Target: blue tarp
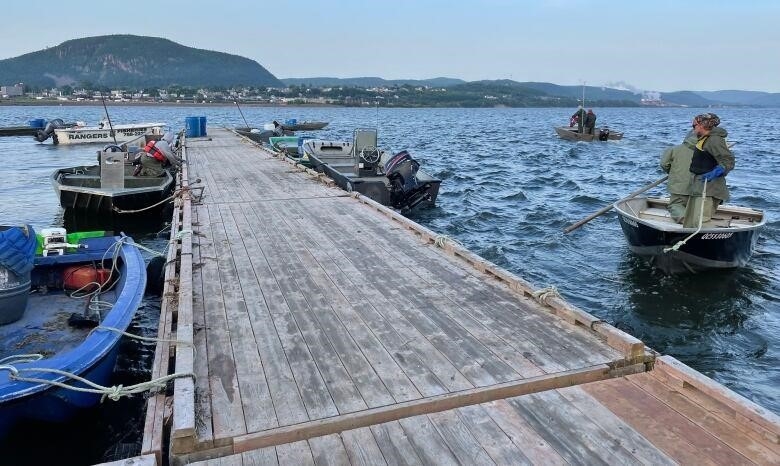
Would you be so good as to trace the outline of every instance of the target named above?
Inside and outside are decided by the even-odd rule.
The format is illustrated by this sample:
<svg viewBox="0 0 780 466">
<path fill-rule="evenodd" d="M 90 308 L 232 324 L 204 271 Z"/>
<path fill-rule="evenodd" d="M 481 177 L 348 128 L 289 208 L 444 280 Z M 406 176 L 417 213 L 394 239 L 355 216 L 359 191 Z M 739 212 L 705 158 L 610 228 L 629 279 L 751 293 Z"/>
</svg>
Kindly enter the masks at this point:
<svg viewBox="0 0 780 466">
<path fill-rule="evenodd" d="M 4 267 L 19 276 L 23 276 L 32 270 L 34 259 L 37 240 L 32 226 L 28 225 L 25 227 L 20 227 L 16 226 L 0 231 L 0 266 Z"/>
</svg>

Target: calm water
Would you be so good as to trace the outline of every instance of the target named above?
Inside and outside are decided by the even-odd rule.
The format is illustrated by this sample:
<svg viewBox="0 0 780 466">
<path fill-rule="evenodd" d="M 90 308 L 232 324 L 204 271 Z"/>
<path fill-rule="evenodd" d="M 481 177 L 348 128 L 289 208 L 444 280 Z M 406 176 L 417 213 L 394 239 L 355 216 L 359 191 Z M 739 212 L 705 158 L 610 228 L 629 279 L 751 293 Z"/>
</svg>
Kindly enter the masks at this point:
<svg viewBox="0 0 780 466">
<path fill-rule="evenodd" d="M 349 139 L 355 127 L 379 127 L 380 146 L 396 150 L 407 149 L 431 173 L 443 180 L 437 208 L 412 214 L 413 220 L 461 242 L 468 248 L 538 286 L 554 285 L 568 301 L 636 336 L 656 350 L 675 357 L 765 407 L 780 414 L 780 288 L 780 195 L 776 190 L 780 157 L 780 114 L 774 109 L 717 109 L 735 147 L 736 168 L 728 177 L 733 203 L 764 210 L 769 219 L 749 267 L 735 271 L 671 277 L 659 273 L 629 252 L 614 213 L 603 216 L 567 236 L 561 229 L 663 175 L 657 162 L 664 147 L 681 142 L 697 109 L 595 109 L 600 123 L 625 132 L 625 140 L 606 143 L 573 143 L 558 139 L 551 127 L 567 123 L 572 109 L 386 109 L 241 107 L 249 125 L 290 118 L 331 121 L 329 127 L 316 133 L 321 138 Z M 0 186 L 0 223 L 28 222 L 39 228 L 63 223 L 62 214 L 47 177 L 57 167 L 94 162 L 96 147 L 55 147 L 19 137 L 0 139 L 5 181 Z M 163 121 L 179 130 L 186 116 L 207 116 L 209 125 L 244 126 L 236 107 L 110 107 L 112 122 Z M 98 121 L 103 108 L 96 107 L 0 107 L 0 126 L 22 125 L 32 118 Z M 137 331 L 154 332 L 159 305 L 150 298 L 137 323 Z M 134 347 L 128 378 L 141 377 L 150 360 L 149 349 Z M 138 440 L 105 434 L 107 444 L 96 449 L 93 459 L 124 446 L 130 451 Z M 130 414 L 105 429 L 121 433 L 143 416 L 138 403 L 119 410 Z M 153 234 L 138 234 L 142 243 L 165 247 Z M 650 192 L 661 195 L 663 187 Z"/>
</svg>

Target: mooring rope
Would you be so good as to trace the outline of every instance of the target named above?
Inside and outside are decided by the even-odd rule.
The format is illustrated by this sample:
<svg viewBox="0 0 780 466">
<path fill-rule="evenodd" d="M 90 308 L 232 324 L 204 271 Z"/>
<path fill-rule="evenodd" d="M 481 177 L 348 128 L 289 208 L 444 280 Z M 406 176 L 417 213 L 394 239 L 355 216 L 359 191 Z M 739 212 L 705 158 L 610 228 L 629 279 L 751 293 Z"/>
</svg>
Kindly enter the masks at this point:
<svg viewBox="0 0 780 466">
<path fill-rule="evenodd" d="M 434 240 L 434 245 L 435 245 L 441 248 L 445 247 L 447 243 L 451 243 L 462 248 L 464 247 L 462 243 L 446 235 L 438 235 Z"/>
<path fill-rule="evenodd" d="M 193 342 L 190 342 L 172 339 L 162 339 L 154 337 L 145 337 L 135 334 L 130 333 L 117 328 L 99 325 L 91 330 L 87 336 L 88 337 L 94 332 L 98 330 L 105 330 L 115 332 L 130 338 L 142 341 L 149 342 L 159 342 L 172 343 L 176 345 L 189 346 L 194 348 Z"/>
<path fill-rule="evenodd" d="M 184 193 L 191 191 L 191 187 L 187 186 L 176 191 L 170 196 L 150 206 L 139 209 L 131 210 L 124 210 L 117 207 L 113 205 L 113 211 L 120 214 L 137 213 L 152 209 L 160 205 L 175 199 L 183 197 Z"/>
<path fill-rule="evenodd" d="M 176 373 L 128 386 L 119 385 L 107 387 L 97 384 L 70 372 L 52 368 L 17 368 L 14 364 L 26 363 L 39 361 L 43 359 L 43 354 L 19 354 L 0 359 L 0 370 L 10 371 L 9 378 L 17 381 L 52 385 L 65 389 L 87 393 L 102 394 L 101 402 L 108 398 L 114 401 L 139 393 L 155 389 L 163 389 L 170 380 L 187 377 L 195 378 L 194 372 Z M 103 326 L 97 326 L 88 333 L 87 338 L 96 330 L 111 331 L 135 339 L 143 341 L 172 343 L 178 345 L 194 347 L 193 343 L 184 341 L 140 336 L 113 327 Z M 44 373 L 50 373 L 66 377 L 70 379 L 84 384 L 91 388 L 78 387 L 57 381 L 32 377 L 27 377 L 20 375 L 21 372 Z"/>
<path fill-rule="evenodd" d="M 704 179 L 701 201 L 700 212 L 698 224 L 698 228 L 690 235 L 684 239 L 678 242 L 671 247 L 667 247 L 663 249 L 663 253 L 667 253 L 671 251 L 678 251 L 680 247 L 686 244 L 688 240 L 692 238 L 700 232 L 702 228 L 703 222 L 703 217 L 706 195 L 707 181 L 708 180 Z"/>
<path fill-rule="evenodd" d="M 101 402 L 108 398 L 115 402 L 124 397 L 128 397 L 135 394 L 156 389 L 164 389 L 170 380 L 187 377 L 195 378 L 195 373 L 175 373 L 144 382 L 128 386 L 119 385 L 107 387 L 95 383 L 87 379 L 63 370 L 51 368 L 20 368 L 10 365 L 0 365 L 0 370 L 6 370 L 10 372 L 9 379 L 24 382 L 52 385 L 61 388 L 84 393 L 90 393 L 102 395 Z M 77 382 L 87 385 L 87 387 L 78 387 L 54 380 L 43 379 L 21 376 L 20 372 L 50 373 L 68 378 Z"/>
<path fill-rule="evenodd" d="M 534 299 L 541 304 L 548 305 L 547 300 L 551 298 L 559 298 L 561 297 L 557 290 L 556 286 L 550 285 L 548 287 L 539 289 L 531 293 Z"/>
</svg>

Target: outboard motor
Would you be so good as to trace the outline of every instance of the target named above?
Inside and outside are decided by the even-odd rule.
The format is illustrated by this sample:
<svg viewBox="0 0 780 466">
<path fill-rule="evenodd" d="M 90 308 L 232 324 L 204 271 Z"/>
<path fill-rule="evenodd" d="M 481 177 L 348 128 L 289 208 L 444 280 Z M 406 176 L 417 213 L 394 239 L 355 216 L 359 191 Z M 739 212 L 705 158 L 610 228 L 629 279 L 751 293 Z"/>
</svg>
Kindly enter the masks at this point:
<svg viewBox="0 0 780 466">
<path fill-rule="evenodd" d="M 390 182 L 390 191 L 391 205 L 396 208 L 404 210 L 411 209 L 424 200 L 430 198 L 429 190 L 431 186 L 428 183 L 420 184 L 416 176 L 419 169 L 419 163 L 413 159 L 408 152 L 404 150 L 393 156 L 385 163 L 384 170 L 386 176 Z"/>
<path fill-rule="evenodd" d="M 599 130 L 598 139 L 601 141 L 606 141 L 609 139 L 610 131 L 607 127 L 605 127 Z"/>
<path fill-rule="evenodd" d="M 53 143 L 58 144 L 57 136 L 54 134 L 54 130 L 63 126 L 64 126 L 64 121 L 61 119 L 55 119 L 50 121 L 45 125 L 44 129 L 39 129 L 34 136 L 34 139 L 39 142 L 43 142 L 47 140 L 50 136 L 53 137 Z"/>
</svg>

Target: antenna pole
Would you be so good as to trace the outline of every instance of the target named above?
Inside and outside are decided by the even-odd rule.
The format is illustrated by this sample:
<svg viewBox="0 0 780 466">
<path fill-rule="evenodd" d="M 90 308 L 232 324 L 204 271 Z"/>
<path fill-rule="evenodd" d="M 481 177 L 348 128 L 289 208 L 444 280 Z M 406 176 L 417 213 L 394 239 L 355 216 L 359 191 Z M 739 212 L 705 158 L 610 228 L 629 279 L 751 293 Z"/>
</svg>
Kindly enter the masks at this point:
<svg viewBox="0 0 780 466">
<path fill-rule="evenodd" d="M 236 98 L 235 100 L 234 98 L 234 102 L 238 109 L 247 128 L 249 128 L 249 126 L 239 105 Z"/>
<path fill-rule="evenodd" d="M 109 115 L 108 113 L 104 95 L 103 94 L 101 90 L 101 98 L 104 109 L 109 125 L 110 129 L 110 133 L 113 138 L 115 146 L 116 145 L 117 145 L 116 135 Z"/>
</svg>

